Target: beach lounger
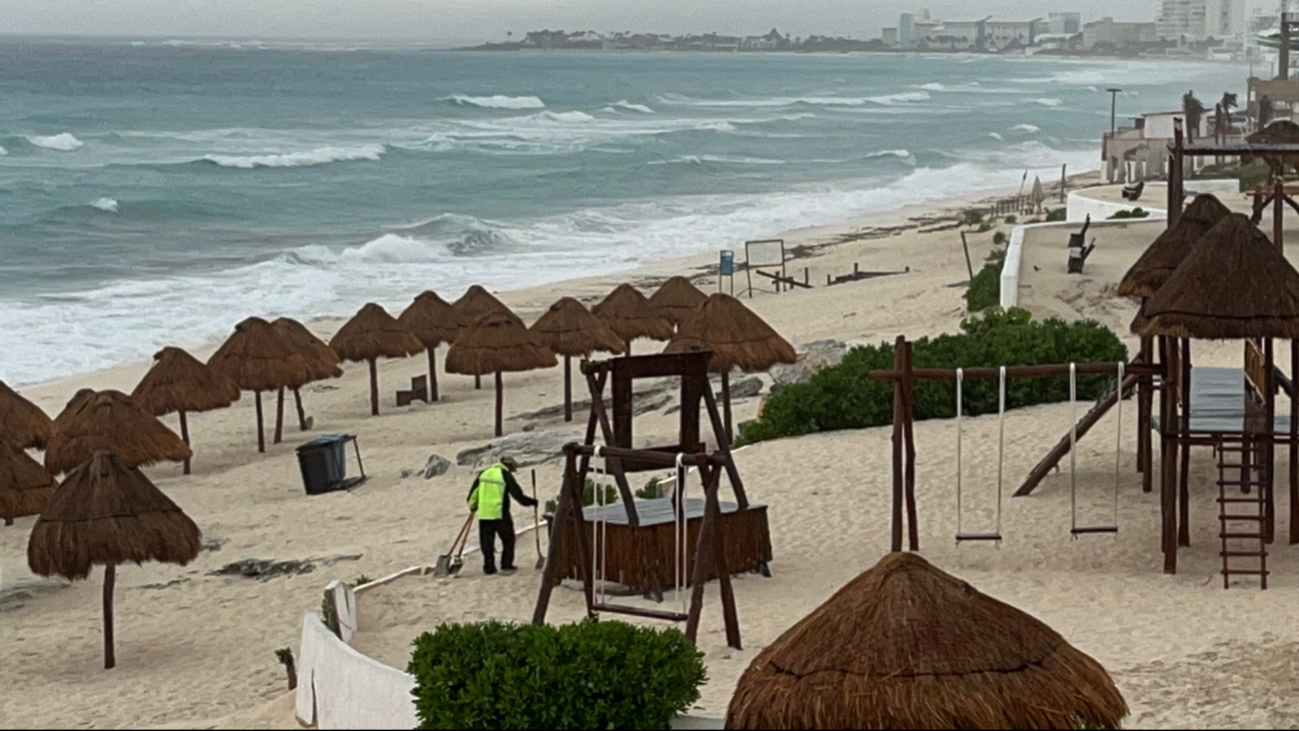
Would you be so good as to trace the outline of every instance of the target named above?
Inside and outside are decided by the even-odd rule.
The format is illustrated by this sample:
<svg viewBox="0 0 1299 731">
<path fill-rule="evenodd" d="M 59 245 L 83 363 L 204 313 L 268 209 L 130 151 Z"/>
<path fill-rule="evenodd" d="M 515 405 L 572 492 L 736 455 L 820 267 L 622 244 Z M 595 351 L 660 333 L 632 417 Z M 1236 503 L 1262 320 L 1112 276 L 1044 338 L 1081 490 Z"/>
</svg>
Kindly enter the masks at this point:
<svg viewBox="0 0 1299 731">
<path fill-rule="evenodd" d="M 1126 185 L 1122 190 L 1122 199 L 1135 202 L 1139 200 L 1144 190 L 1144 180 L 1135 184 Z"/>
</svg>

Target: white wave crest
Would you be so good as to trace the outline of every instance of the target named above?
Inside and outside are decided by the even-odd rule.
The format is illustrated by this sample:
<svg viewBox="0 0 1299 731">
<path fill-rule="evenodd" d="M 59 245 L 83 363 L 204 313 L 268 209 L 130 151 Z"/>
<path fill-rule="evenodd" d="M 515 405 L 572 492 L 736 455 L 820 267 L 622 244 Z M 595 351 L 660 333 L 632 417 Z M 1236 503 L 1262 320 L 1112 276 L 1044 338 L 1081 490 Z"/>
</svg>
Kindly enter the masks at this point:
<svg viewBox="0 0 1299 731">
<path fill-rule="evenodd" d="M 993 139 L 999 141 L 1003 141 L 1004 137 L 1000 133 L 994 132 L 990 132 L 988 136 Z"/>
<path fill-rule="evenodd" d="M 1009 129 L 1010 132 L 1019 132 L 1029 134 L 1034 134 L 1040 132 L 1041 128 L 1035 125 L 1025 123 L 1017 125 Z"/>
<path fill-rule="evenodd" d="M 84 146 L 83 142 L 70 133 L 66 132 L 50 136 L 28 136 L 27 139 L 31 144 L 42 148 L 60 151 L 74 151 Z"/>
<path fill-rule="evenodd" d="M 927 101 L 932 98 L 930 94 L 925 91 L 917 91 L 913 92 L 902 92 L 889 95 L 875 96 L 866 98 L 866 101 L 885 106 L 890 106 L 899 103 L 910 103 Z"/>
<path fill-rule="evenodd" d="M 915 161 L 914 155 L 908 149 L 897 149 L 893 150 L 882 150 L 873 152 L 866 155 L 866 158 L 870 159 L 877 158 L 892 157 L 913 162 Z"/>
<path fill-rule="evenodd" d="M 652 114 L 656 112 L 646 105 L 634 103 L 624 99 L 617 102 L 610 106 L 617 108 L 648 114 Z"/>
<path fill-rule="evenodd" d="M 545 111 L 526 118 L 526 121 L 537 124 L 548 125 L 583 124 L 597 121 L 595 117 L 580 111 L 555 112 Z"/>
<path fill-rule="evenodd" d="M 510 96 L 504 95 L 482 96 L 454 95 L 445 99 L 459 105 L 493 109 L 511 109 L 515 110 L 528 109 L 544 109 L 546 105 L 543 100 L 536 96 Z"/>
<path fill-rule="evenodd" d="M 8 155 L 8 151 L 2 146 L 0 146 L 0 157 L 3 157 Z"/>
<path fill-rule="evenodd" d="M 101 211 L 115 213 L 119 211 L 119 204 L 116 199 L 109 197 L 102 197 L 89 204 L 93 207 Z"/>
<path fill-rule="evenodd" d="M 368 144 L 355 147 L 321 147 L 310 150 L 285 153 L 243 156 L 208 154 L 201 159 L 223 167 L 248 169 L 265 167 L 270 168 L 306 167 L 338 162 L 355 161 L 379 161 L 387 149 L 381 144 Z"/>
<path fill-rule="evenodd" d="M 1057 98 L 1038 98 L 1030 100 L 1028 102 L 1051 108 L 1058 108 L 1064 105 L 1064 100 Z"/>
<path fill-rule="evenodd" d="M 446 260 L 452 256 L 451 252 L 444 244 L 415 237 L 389 233 L 378 237 L 358 247 L 345 249 L 339 257 L 340 261 L 399 264 L 404 263 L 431 263 Z"/>
</svg>

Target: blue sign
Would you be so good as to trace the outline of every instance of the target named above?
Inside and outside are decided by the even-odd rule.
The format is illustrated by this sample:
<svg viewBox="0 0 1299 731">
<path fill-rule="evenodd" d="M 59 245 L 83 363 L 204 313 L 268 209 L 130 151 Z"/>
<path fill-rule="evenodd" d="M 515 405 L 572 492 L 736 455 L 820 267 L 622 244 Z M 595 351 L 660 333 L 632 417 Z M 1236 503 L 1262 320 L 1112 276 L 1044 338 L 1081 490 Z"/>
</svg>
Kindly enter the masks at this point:
<svg viewBox="0 0 1299 731">
<path fill-rule="evenodd" d="M 733 276 L 734 272 L 734 251 L 730 250 L 722 250 L 720 254 L 719 273 L 722 276 Z"/>
</svg>

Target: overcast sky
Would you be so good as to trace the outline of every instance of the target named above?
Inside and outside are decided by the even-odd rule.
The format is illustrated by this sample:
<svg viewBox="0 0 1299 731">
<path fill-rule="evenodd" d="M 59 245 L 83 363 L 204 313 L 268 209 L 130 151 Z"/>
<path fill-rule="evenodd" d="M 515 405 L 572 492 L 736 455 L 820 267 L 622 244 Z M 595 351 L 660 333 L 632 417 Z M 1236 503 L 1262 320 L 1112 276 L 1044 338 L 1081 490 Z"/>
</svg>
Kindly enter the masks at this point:
<svg viewBox="0 0 1299 731">
<path fill-rule="evenodd" d="M 793 35 L 840 34 L 865 38 L 877 35 L 881 26 L 896 25 L 899 13 L 927 7 L 938 17 L 970 17 L 987 14 L 1031 18 L 1055 10 L 1078 10 L 1087 18 L 1110 14 L 1120 19 L 1152 19 L 1161 0 L 937 0 L 916 3 L 910 0 L 0 0 L 0 33 L 78 34 L 83 35 L 347 38 L 442 41 L 502 40 L 506 33 L 545 28 L 652 31 L 656 32 L 711 31 L 735 34 L 757 34 L 774 26 Z"/>
</svg>

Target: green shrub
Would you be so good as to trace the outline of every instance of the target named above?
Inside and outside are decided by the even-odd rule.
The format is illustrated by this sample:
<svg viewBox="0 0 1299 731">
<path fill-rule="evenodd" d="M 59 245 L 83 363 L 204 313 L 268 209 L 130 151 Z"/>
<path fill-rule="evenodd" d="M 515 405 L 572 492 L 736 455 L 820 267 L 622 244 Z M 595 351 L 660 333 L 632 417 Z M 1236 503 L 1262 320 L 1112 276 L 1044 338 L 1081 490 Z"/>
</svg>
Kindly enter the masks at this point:
<svg viewBox="0 0 1299 731">
<path fill-rule="evenodd" d="M 1143 219 L 1149 217 L 1150 213 L 1141 207 L 1137 207 L 1130 210 L 1122 210 L 1109 217 L 1109 220 Z"/>
<path fill-rule="evenodd" d="M 916 368 L 943 368 L 1081 362 L 1114 362 L 1127 360 L 1127 349 L 1114 333 L 1092 320 L 1068 324 L 1056 318 L 1036 323 L 1025 310 L 994 311 L 964 320 L 962 332 L 914 341 L 914 355 Z M 894 382 L 868 379 L 867 372 L 893 367 L 892 344 L 882 344 L 851 349 L 841 364 L 820 370 L 807 382 L 790 386 L 768 399 L 759 419 L 746 427 L 740 437 L 741 444 L 826 431 L 884 426 L 892 423 Z M 1057 377 L 1008 379 L 1007 409 L 1068 400 L 1068 376 Z M 920 381 L 913 388 L 915 419 L 952 418 L 955 414 L 955 384 L 948 381 Z M 972 415 L 996 413 L 998 406 L 998 379 L 970 379 L 964 383 L 964 413 Z M 1079 375 L 1077 396 L 1084 401 L 1100 398 L 1113 379 L 1102 375 Z"/>
<path fill-rule="evenodd" d="M 583 507 L 588 507 L 596 505 L 597 489 L 603 489 L 603 499 L 600 504 L 607 505 L 618 501 L 619 497 L 617 489 L 614 485 L 601 485 L 595 482 L 592 478 L 588 477 L 583 490 Z M 555 499 L 547 500 L 545 507 L 545 514 L 554 515 L 557 511 L 558 503 Z"/>
<path fill-rule="evenodd" d="M 979 227 L 976 232 L 979 233 L 985 233 L 994 229 L 996 225 L 991 221 L 984 221 Z"/>
<path fill-rule="evenodd" d="M 997 231 L 993 237 L 993 243 L 998 246 L 1003 245 L 1008 241 L 1007 237 L 1005 233 L 1001 231 Z"/>
<path fill-rule="evenodd" d="M 659 490 L 659 479 L 656 477 L 650 479 L 640 490 L 636 491 L 635 496 L 640 499 L 648 500 L 653 499 L 657 499 L 661 497 Z"/>
<path fill-rule="evenodd" d="M 962 215 L 962 222 L 968 226 L 974 226 L 984 222 L 984 212 L 981 210 L 972 208 L 964 211 Z"/>
<path fill-rule="evenodd" d="M 994 249 L 985 260 L 985 263 L 971 282 L 965 294 L 967 308 L 971 313 L 978 312 L 1000 305 L 1000 293 L 1001 273 L 1006 254 L 1006 249 Z"/>
<path fill-rule="evenodd" d="M 1048 222 L 1064 222 L 1067 218 L 1067 208 L 1059 208 L 1048 210 L 1045 220 Z"/>
<path fill-rule="evenodd" d="M 1007 215 L 1004 220 L 1006 224 L 1014 224 L 1018 221 L 1017 216 L 1013 215 Z"/>
<path fill-rule="evenodd" d="M 589 620 L 565 626 L 516 625 L 494 622 L 467 625 L 447 624 L 417 638 L 408 670 L 417 679 L 413 693 L 420 729 L 667 729 L 674 715 L 687 711 L 699 698 L 699 687 L 707 681 L 703 656 L 679 630 L 638 627 L 621 622 Z"/>
<path fill-rule="evenodd" d="M 352 588 L 357 588 L 363 586 L 372 582 L 373 580 L 366 575 L 362 573 L 352 584 Z"/>
</svg>

